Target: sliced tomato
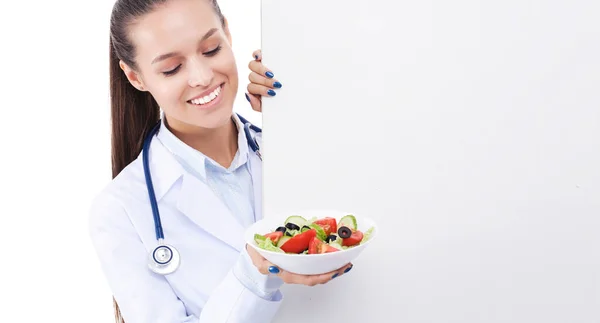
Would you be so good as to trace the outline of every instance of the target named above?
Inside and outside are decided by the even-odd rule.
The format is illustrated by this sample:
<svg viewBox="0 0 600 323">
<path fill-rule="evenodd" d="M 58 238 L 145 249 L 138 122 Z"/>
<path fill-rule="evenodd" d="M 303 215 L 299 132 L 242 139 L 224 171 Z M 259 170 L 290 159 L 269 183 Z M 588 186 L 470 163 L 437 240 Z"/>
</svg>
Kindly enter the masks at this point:
<svg viewBox="0 0 600 323">
<path fill-rule="evenodd" d="M 323 244 L 322 248 L 321 249 L 321 253 L 327 253 L 339 251 L 340 250 L 336 248 L 326 244 Z"/>
<path fill-rule="evenodd" d="M 311 240 L 309 245 L 308 254 L 320 254 L 332 252 L 339 251 L 338 249 L 331 246 L 325 243 L 316 237 Z"/>
<path fill-rule="evenodd" d="M 288 240 L 280 247 L 284 252 L 289 253 L 294 253 L 298 254 L 303 252 L 309 247 L 309 243 L 316 237 L 316 230 L 310 229 L 293 237 Z"/>
<path fill-rule="evenodd" d="M 355 231 L 354 231 L 350 237 L 342 239 L 342 245 L 345 246 L 353 246 L 361 242 L 363 238 L 363 234 L 361 231 L 357 230 Z"/>
<path fill-rule="evenodd" d="M 277 231 L 264 235 L 265 238 L 269 238 L 270 239 L 276 244 L 283 235 L 283 232 L 279 231 Z"/>
<path fill-rule="evenodd" d="M 337 223 L 335 218 L 330 217 L 326 217 L 315 221 L 314 223 L 317 224 L 322 227 L 326 234 L 328 236 L 333 233 L 337 233 Z"/>
<path fill-rule="evenodd" d="M 316 254 L 319 252 L 317 251 L 319 247 L 318 246 L 323 243 L 322 241 L 315 237 L 310 241 L 308 250 L 308 254 Z"/>
</svg>

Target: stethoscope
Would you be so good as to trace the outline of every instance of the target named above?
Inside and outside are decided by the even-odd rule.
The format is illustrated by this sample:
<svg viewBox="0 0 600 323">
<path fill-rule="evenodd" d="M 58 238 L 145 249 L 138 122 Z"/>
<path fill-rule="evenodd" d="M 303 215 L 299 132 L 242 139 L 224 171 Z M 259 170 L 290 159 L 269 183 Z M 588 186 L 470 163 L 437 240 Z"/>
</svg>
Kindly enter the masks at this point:
<svg viewBox="0 0 600 323">
<path fill-rule="evenodd" d="M 148 154 L 150 144 L 154 136 L 160 128 L 161 122 L 159 122 L 148 134 L 144 141 L 143 148 L 143 165 L 147 189 L 148 193 L 154 220 L 156 234 L 156 238 L 158 243 L 157 247 L 149 254 L 149 261 L 148 265 L 150 269 L 157 274 L 166 275 L 170 274 L 177 270 L 180 264 L 180 254 L 175 247 L 164 243 L 164 236 L 158 208 L 149 167 Z M 251 134 L 250 129 L 258 133 L 262 132 L 262 129 L 252 124 L 238 114 L 239 119 L 244 125 L 244 130 L 247 140 L 249 146 L 258 156 L 262 162 L 262 157 L 260 152 L 260 148 L 256 140 Z"/>
</svg>

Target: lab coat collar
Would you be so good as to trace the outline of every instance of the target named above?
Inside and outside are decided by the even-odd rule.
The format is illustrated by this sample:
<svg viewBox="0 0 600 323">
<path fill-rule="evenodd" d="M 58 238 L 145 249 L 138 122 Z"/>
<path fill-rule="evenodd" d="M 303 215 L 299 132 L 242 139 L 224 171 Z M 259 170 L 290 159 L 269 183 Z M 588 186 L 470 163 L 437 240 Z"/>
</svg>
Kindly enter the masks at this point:
<svg viewBox="0 0 600 323">
<path fill-rule="evenodd" d="M 229 167 L 232 171 L 244 165 L 248 161 L 249 151 L 248 143 L 246 135 L 244 129 L 244 125 L 241 121 L 235 112 L 232 117 L 238 130 L 238 151 L 236 156 L 233 161 L 233 164 Z"/>
<path fill-rule="evenodd" d="M 262 184 L 263 180 L 262 169 L 262 161 L 256 153 L 249 153 L 248 161 L 249 169 L 252 176 L 254 195 L 255 220 L 259 220 L 263 218 L 263 213 Z M 254 137 L 257 141 L 260 147 L 262 144 L 262 137 L 261 133 L 257 133 Z"/>
<path fill-rule="evenodd" d="M 185 171 L 180 163 L 175 160 L 174 157 L 166 148 L 155 136 L 154 140 L 150 143 L 149 160 L 150 172 L 155 195 L 157 202 L 160 201 L 178 179 L 183 175 Z M 143 162 L 142 155 L 141 153 L 139 157 L 141 163 Z M 163 127 L 159 128 L 159 134 L 163 129 Z"/>
</svg>

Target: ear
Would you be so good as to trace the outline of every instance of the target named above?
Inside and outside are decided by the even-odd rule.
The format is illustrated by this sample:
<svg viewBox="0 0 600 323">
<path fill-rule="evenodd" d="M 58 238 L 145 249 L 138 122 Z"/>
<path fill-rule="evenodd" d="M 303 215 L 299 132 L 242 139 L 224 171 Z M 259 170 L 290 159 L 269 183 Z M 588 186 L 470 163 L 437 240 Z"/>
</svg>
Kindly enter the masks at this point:
<svg viewBox="0 0 600 323">
<path fill-rule="evenodd" d="M 136 88 L 141 91 L 146 91 L 146 90 L 144 86 L 143 81 L 140 75 L 130 67 L 121 60 L 119 63 L 120 68 L 122 69 L 130 83 Z"/>
</svg>

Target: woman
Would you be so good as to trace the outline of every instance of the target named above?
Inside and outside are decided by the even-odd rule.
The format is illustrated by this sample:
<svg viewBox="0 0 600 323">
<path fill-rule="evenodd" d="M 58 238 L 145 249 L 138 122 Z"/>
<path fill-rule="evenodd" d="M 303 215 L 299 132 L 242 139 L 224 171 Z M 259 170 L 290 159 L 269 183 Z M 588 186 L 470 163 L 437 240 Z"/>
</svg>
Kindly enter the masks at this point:
<svg viewBox="0 0 600 323">
<path fill-rule="evenodd" d="M 351 268 L 350 264 L 334 272 L 313 276 L 297 275 L 278 269 L 242 241 L 243 230 L 261 217 L 261 160 L 248 146 L 242 122 L 232 111 L 238 85 L 237 69 L 232 50 L 228 25 L 215 0 L 117 0 L 112 13 L 110 58 L 113 180 L 94 200 L 90 218 L 91 235 L 103 269 L 114 295 L 118 322 L 123 318 L 127 323 L 240 322 L 271 322 L 283 298 L 279 288 L 283 283 L 313 285 L 326 283 Z M 160 127 L 149 143 L 149 168 L 166 241 L 177 248 L 181 257 L 179 268 L 169 275 L 156 274 L 148 268 L 149 253 L 157 246 L 153 216 L 144 174 L 142 147 L 146 137 L 161 118 Z M 248 98 L 255 110 L 260 111 L 260 96 L 273 94 L 279 84 L 261 63 L 258 51 L 252 63 Z"/>
</svg>

